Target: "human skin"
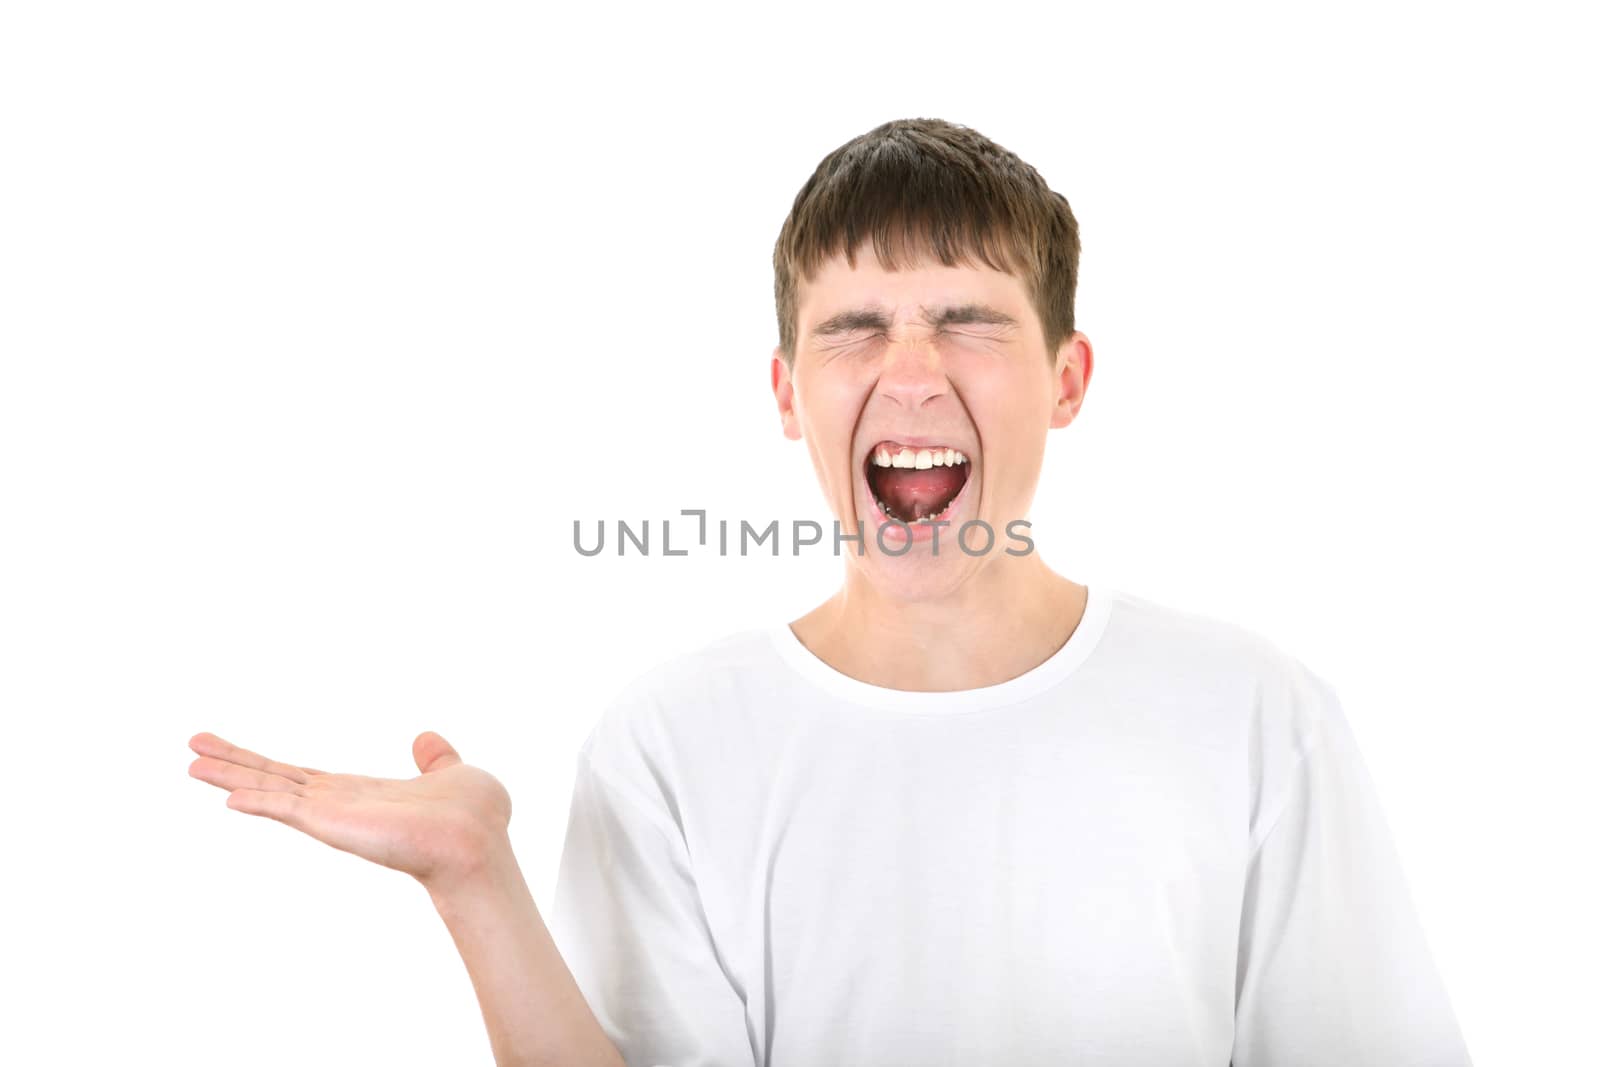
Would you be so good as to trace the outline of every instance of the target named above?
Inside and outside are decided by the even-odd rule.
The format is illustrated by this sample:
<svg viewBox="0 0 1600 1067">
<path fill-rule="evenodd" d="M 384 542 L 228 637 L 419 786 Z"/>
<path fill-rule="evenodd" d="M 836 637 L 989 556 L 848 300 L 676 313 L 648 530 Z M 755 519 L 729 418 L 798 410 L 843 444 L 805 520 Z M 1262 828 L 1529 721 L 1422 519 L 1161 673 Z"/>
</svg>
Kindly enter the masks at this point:
<svg viewBox="0 0 1600 1067">
<path fill-rule="evenodd" d="M 947 267 L 930 258 L 886 271 L 869 243 L 859 249 L 853 269 L 842 254 L 826 262 L 798 296 L 795 358 L 792 369 L 774 349 L 770 375 L 784 434 L 805 442 L 829 506 L 846 532 L 865 526 L 864 554 L 845 544 L 846 580 L 838 593 L 790 625 L 801 642 L 836 670 L 871 684 L 912 691 L 960 690 L 998 684 L 1039 664 L 1065 643 L 1084 612 L 1086 591 L 1048 568 L 1036 550 L 1020 557 L 1005 553 L 1007 523 L 1026 517 L 1037 487 L 1048 430 L 1071 424 L 1082 404 L 1093 367 L 1093 349 L 1084 333 L 1075 332 L 1047 355 L 1042 324 L 1019 277 L 981 265 Z M 930 540 L 894 556 L 905 542 L 885 537 L 886 553 L 875 536 L 882 520 L 863 472 L 876 443 L 910 438 L 948 444 L 969 456 L 968 481 L 946 515 L 936 555 Z M 1015 326 L 978 323 L 926 324 L 921 309 L 974 303 L 990 306 L 1015 319 Z M 878 310 L 890 323 L 821 336 L 816 325 L 857 307 Z M 954 538 L 962 522 L 980 518 L 996 532 L 995 548 L 979 556 L 960 551 Z"/>
<path fill-rule="evenodd" d="M 1018 278 L 981 266 L 913 265 L 885 272 L 868 246 L 851 269 L 841 255 L 828 263 L 800 294 L 796 360 L 792 371 L 775 352 L 771 378 L 785 436 L 806 442 L 829 505 L 846 530 L 866 524 L 865 555 L 848 550 L 845 584 L 833 597 L 791 625 L 804 644 L 837 670 L 873 684 L 905 690 L 942 691 L 994 685 L 1036 666 L 1064 644 L 1084 612 L 1085 588 L 1052 572 L 1037 554 L 1006 555 L 1006 523 L 1025 516 L 1037 486 L 1047 432 L 1073 421 L 1092 372 L 1092 348 L 1079 332 L 1046 357 L 1042 326 Z M 467 765 L 440 735 L 426 731 L 412 745 L 420 775 L 407 781 L 328 773 L 271 760 L 205 732 L 192 737 L 190 775 L 229 791 L 228 807 L 281 821 L 325 843 L 409 874 L 424 885 L 462 955 L 482 1008 L 497 1064 L 625 1066 L 559 955 L 513 856 L 507 829 L 512 805 L 506 791 L 489 772 Z M 936 555 L 927 541 L 898 557 L 877 550 L 874 505 L 863 474 L 867 452 L 878 441 L 919 438 L 959 447 L 973 466 Z M 1005 312 L 1017 325 L 953 324 L 937 329 L 919 323 L 920 306 L 981 303 Z M 810 327 L 840 311 L 871 305 L 890 316 L 891 328 L 820 338 Z M 958 524 L 976 517 L 996 530 L 997 549 L 977 557 L 953 548 Z"/>
<path fill-rule="evenodd" d="M 272 760 L 204 732 L 191 737 L 189 747 L 199 755 L 189 766 L 189 775 L 229 791 L 227 805 L 235 810 L 275 819 L 332 846 L 413 876 L 425 887 L 460 952 L 481 1005 L 496 1063 L 503 1066 L 583 1065 L 625 1067 L 623 1059 L 599 1025 L 548 932 L 515 859 L 507 833 L 512 801 L 503 786 L 487 771 L 465 764 L 445 739 L 430 730 L 415 738 L 412 755 L 421 774 L 408 780 L 329 773 Z"/>
</svg>

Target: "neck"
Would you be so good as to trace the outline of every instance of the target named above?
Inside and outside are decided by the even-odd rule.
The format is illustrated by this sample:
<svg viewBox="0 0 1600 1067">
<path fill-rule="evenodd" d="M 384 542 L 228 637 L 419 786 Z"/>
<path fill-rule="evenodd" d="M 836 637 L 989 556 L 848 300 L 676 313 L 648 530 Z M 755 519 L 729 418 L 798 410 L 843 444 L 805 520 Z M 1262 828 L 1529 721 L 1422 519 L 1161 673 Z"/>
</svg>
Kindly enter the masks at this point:
<svg viewBox="0 0 1600 1067">
<path fill-rule="evenodd" d="M 814 654 L 839 672 L 872 685 L 910 691 L 951 691 L 978 688 L 1010 680 L 1041 664 L 1064 645 L 1085 612 L 1086 588 L 1051 571 L 1036 554 L 993 562 L 945 597 L 912 601 L 886 596 L 851 567 L 842 590 L 791 625 L 796 636 Z"/>
</svg>

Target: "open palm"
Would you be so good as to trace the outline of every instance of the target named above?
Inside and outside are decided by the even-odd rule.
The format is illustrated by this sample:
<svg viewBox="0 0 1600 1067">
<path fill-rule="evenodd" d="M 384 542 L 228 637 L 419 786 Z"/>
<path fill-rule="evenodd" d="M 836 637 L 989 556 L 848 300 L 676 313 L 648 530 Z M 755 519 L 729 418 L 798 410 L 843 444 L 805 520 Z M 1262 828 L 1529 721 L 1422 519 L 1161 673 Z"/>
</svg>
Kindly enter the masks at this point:
<svg viewBox="0 0 1600 1067">
<path fill-rule="evenodd" d="M 389 779 L 326 772 L 271 760 L 204 731 L 191 738 L 188 746 L 200 756 L 189 767 L 189 775 L 229 791 L 226 805 L 236 810 L 279 820 L 331 846 L 412 875 L 427 886 L 470 872 L 505 841 L 511 810 L 510 795 L 492 774 L 463 763 L 456 752 L 438 733 L 422 732 L 413 742 L 413 756 L 421 774 L 411 779 Z"/>
</svg>

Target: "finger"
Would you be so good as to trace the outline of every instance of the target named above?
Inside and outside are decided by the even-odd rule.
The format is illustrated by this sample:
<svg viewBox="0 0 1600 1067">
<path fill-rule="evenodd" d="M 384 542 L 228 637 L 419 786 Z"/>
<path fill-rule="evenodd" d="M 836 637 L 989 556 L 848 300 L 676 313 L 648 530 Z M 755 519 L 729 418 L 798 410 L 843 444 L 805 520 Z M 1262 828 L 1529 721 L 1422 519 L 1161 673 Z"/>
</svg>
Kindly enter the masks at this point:
<svg viewBox="0 0 1600 1067">
<path fill-rule="evenodd" d="M 243 788 L 230 793 L 226 802 L 228 807 L 249 814 L 270 818 L 300 830 L 305 830 L 303 798 L 291 793 Z"/>
<path fill-rule="evenodd" d="M 278 775 L 271 774 L 212 757 L 202 756 L 193 761 L 188 768 L 190 776 L 228 790 L 244 788 L 267 791 L 299 793 L 300 784 Z"/>
<path fill-rule="evenodd" d="M 257 753 L 238 747 L 211 733 L 203 732 L 193 736 L 189 742 L 191 749 L 201 755 L 234 763 L 281 776 L 295 782 L 302 783 L 307 779 L 305 769 L 268 759 Z"/>
<path fill-rule="evenodd" d="M 425 773 L 444 769 L 461 763 L 461 758 L 454 748 L 440 735 L 431 731 L 425 731 L 417 736 L 413 744 L 413 756 L 419 770 Z"/>
</svg>

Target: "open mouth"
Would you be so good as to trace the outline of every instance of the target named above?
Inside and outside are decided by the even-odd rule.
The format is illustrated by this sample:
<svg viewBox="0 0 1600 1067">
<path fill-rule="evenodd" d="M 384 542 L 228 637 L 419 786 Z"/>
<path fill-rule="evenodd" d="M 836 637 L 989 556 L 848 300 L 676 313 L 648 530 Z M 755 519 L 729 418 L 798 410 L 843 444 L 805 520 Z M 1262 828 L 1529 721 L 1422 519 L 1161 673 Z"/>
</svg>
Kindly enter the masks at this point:
<svg viewBox="0 0 1600 1067">
<path fill-rule="evenodd" d="M 892 442 L 881 442 L 870 451 L 865 462 L 865 474 L 868 486 L 876 503 L 889 518 L 906 523 L 940 520 L 964 487 L 970 474 L 970 464 L 967 456 L 960 450 L 950 447 L 911 448 Z"/>
</svg>

